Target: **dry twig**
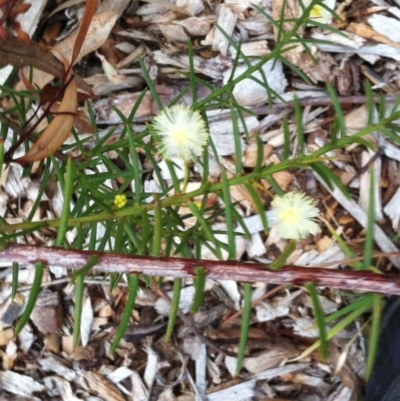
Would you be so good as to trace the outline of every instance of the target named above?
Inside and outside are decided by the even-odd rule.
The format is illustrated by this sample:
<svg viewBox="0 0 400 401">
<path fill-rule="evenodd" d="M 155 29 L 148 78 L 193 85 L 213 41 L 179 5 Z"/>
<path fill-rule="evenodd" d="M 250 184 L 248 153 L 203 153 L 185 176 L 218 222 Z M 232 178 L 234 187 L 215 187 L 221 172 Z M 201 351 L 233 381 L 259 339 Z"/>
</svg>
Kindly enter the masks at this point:
<svg viewBox="0 0 400 401">
<path fill-rule="evenodd" d="M 351 291 L 400 295 L 400 276 L 391 274 L 384 275 L 363 271 L 350 271 L 327 269 L 315 267 L 303 267 L 291 265 L 286 266 L 279 270 L 269 270 L 268 265 L 252 263 L 242 263 L 234 261 L 216 261 L 175 258 L 156 258 L 89 251 L 67 250 L 59 248 L 37 247 L 29 245 L 13 244 L 7 244 L 0 253 L 0 263 L 9 262 L 16 262 L 22 264 L 36 263 L 40 261 L 50 266 L 55 265 L 74 270 L 79 269 L 86 265 L 93 254 L 99 256 L 99 263 L 93 268 L 94 272 L 141 274 L 152 276 L 164 276 L 186 278 L 194 276 L 196 267 L 202 266 L 206 269 L 208 278 L 215 279 L 227 279 L 245 282 L 266 282 L 275 284 L 296 285 L 312 282 L 319 286 Z"/>
</svg>

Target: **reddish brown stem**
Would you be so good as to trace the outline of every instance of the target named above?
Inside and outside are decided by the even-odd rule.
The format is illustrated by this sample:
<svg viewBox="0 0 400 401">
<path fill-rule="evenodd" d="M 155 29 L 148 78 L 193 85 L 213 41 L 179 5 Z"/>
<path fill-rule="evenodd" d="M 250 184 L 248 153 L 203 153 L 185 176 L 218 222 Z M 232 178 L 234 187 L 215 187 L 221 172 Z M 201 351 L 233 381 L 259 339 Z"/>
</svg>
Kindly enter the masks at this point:
<svg viewBox="0 0 400 401">
<path fill-rule="evenodd" d="M 242 282 L 263 282 L 287 285 L 302 285 L 307 282 L 312 282 L 319 286 L 352 291 L 400 295 L 400 276 L 391 274 L 379 274 L 363 271 L 351 271 L 327 269 L 315 267 L 302 267 L 289 265 L 277 271 L 268 269 L 268 265 L 230 261 L 215 261 L 173 258 L 156 258 L 89 251 L 66 250 L 59 248 L 36 247 L 28 245 L 8 244 L 0 254 L 0 263 L 9 262 L 16 262 L 21 264 L 42 262 L 50 266 L 60 266 L 74 270 L 82 268 L 89 260 L 91 255 L 99 255 L 99 261 L 92 271 L 108 273 L 134 273 L 152 276 L 163 276 L 187 278 L 194 276 L 196 267 L 201 266 L 206 268 L 208 278 L 217 279 L 231 279 Z"/>
</svg>

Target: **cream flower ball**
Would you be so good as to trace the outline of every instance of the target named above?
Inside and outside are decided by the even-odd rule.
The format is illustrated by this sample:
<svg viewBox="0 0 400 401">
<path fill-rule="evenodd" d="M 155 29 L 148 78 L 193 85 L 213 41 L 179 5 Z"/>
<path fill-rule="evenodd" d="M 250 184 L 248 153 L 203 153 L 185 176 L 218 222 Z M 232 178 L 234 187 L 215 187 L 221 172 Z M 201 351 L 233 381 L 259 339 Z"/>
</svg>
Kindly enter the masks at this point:
<svg viewBox="0 0 400 401">
<path fill-rule="evenodd" d="M 182 105 L 175 105 L 161 111 L 154 119 L 152 125 L 154 132 L 160 140 L 160 151 L 166 159 L 181 158 L 186 162 L 203 154 L 204 149 L 208 142 L 209 138 L 209 134 L 204 120 L 199 112 Z"/>
<path fill-rule="evenodd" d="M 281 197 L 277 195 L 272 202 L 272 211 L 270 224 L 275 225 L 278 234 L 281 238 L 299 240 L 306 238 L 310 234 L 315 234 L 319 232 L 319 227 L 315 220 L 318 216 L 320 212 L 316 205 L 316 201 L 308 196 L 301 192 L 290 192 Z"/>
</svg>

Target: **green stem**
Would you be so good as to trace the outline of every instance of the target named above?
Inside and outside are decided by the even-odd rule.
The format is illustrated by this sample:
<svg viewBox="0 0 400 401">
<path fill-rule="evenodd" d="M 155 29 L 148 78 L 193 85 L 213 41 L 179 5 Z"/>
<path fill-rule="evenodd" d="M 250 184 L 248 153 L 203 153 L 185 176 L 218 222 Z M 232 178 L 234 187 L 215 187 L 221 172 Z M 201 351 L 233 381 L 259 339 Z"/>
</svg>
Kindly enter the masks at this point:
<svg viewBox="0 0 400 401">
<path fill-rule="evenodd" d="M 205 185 L 194 191 L 170 196 L 158 201 L 147 204 L 136 205 L 112 212 L 104 212 L 82 217 L 70 218 L 67 221 L 68 226 L 77 226 L 84 224 L 101 222 L 128 217 L 152 210 L 158 207 L 163 208 L 169 207 L 175 205 L 180 205 L 194 197 L 208 193 L 217 193 L 223 189 L 224 183 L 209 184 Z M 315 158 L 311 155 L 302 158 L 302 160 L 297 162 L 293 160 L 284 161 L 276 165 L 269 166 L 260 172 L 253 172 L 244 176 L 240 175 L 236 175 L 228 180 L 229 186 L 243 185 L 250 180 L 260 180 L 277 172 L 297 167 L 306 169 L 309 165 L 320 161 L 320 158 Z M 7 233 L 14 232 L 19 230 L 32 231 L 44 228 L 56 228 L 60 226 L 60 220 L 48 220 L 37 222 L 25 222 L 17 224 L 0 226 L 0 233 Z"/>
<path fill-rule="evenodd" d="M 238 376 L 242 367 L 246 349 L 250 327 L 251 314 L 252 302 L 252 286 L 248 283 L 244 283 L 244 304 L 242 318 L 240 338 L 239 342 L 237 362 L 236 369 L 236 376 Z"/>
<path fill-rule="evenodd" d="M 28 300 L 27 305 L 25 309 L 15 330 L 15 334 L 18 335 L 28 321 L 36 303 L 38 297 L 41 290 L 41 285 L 44 269 L 44 265 L 41 261 L 35 265 L 35 274 L 34 279 Z"/>
<path fill-rule="evenodd" d="M 168 324 L 165 337 L 165 342 L 169 342 L 171 338 L 174 329 L 179 308 L 179 304 L 182 286 L 182 279 L 180 278 L 176 278 L 175 280 L 174 278 L 173 294 L 171 302 L 171 307 L 169 317 Z"/>
<path fill-rule="evenodd" d="M 188 161 L 184 161 L 184 175 L 183 184 L 181 192 L 181 194 L 185 194 L 188 185 L 190 173 L 189 168 L 189 163 Z"/>
</svg>

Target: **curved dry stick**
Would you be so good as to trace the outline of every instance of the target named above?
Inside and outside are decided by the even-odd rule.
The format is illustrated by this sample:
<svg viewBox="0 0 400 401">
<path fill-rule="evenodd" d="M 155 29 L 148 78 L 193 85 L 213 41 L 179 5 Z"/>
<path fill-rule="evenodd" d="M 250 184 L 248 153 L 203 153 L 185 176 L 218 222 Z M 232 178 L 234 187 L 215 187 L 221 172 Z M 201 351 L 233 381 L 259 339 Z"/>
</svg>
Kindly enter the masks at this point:
<svg viewBox="0 0 400 401">
<path fill-rule="evenodd" d="M 113 273 L 134 273 L 152 276 L 162 276 L 187 278 L 195 275 L 195 269 L 200 266 L 206 269 L 208 278 L 215 279 L 228 279 L 243 282 L 263 282 L 288 285 L 302 285 L 307 282 L 312 282 L 318 286 L 327 287 L 358 292 L 365 292 L 400 295 L 400 275 L 379 274 L 363 271 L 354 271 L 327 269 L 315 267 L 302 267 L 290 265 L 278 270 L 269 270 L 268 265 L 251 263 L 242 263 L 234 261 L 215 261 L 175 258 L 155 258 L 143 256 L 123 255 L 104 252 L 68 250 L 52 247 L 37 247 L 29 245 L 13 244 L 6 244 L 0 252 L 0 263 L 9 262 L 16 262 L 21 264 L 42 262 L 50 266 L 60 266 L 74 270 L 82 268 L 89 260 L 92 255 L 99 255 L 99 262 L 92 270 L 96 272 Z"/>
</svg>

